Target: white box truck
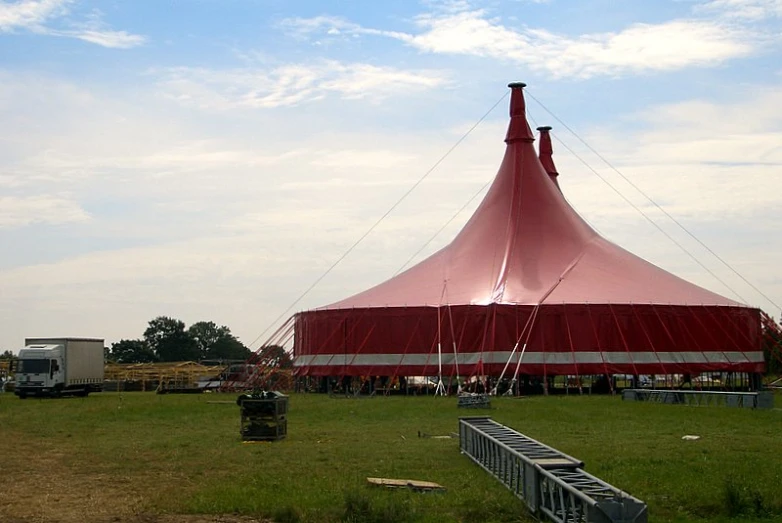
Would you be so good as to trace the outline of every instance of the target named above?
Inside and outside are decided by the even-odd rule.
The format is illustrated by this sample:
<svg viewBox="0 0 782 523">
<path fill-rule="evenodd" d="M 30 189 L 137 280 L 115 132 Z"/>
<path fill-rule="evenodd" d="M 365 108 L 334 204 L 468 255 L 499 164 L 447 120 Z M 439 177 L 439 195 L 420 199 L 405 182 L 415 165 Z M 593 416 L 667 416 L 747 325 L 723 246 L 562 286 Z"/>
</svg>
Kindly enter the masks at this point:
<svg viewBox="0 0 782 523">
<path fill-rule="evenodd" d="M 27 338 L 25 342 L 25 347 L 20 349 L 16 366 L 15 376 L 16 384 L 15 393 L 19 398 L 24 399 L 29 396 L 46 396 L 57 397 L 65 395 L 87 396 L 91 392 L 103 391 L 104 377 L 104 340 L 93 338 Z"/>
</svg>

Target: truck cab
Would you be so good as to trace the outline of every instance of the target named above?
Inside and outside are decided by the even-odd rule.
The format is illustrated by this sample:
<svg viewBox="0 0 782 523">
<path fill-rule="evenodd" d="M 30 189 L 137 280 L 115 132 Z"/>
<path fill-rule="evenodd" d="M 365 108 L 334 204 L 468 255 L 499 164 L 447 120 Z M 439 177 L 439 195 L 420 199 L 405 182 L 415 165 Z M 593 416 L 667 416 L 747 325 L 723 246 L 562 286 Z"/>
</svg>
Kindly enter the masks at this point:
<svg viewBox="0 0 782 523">
<path fill-rule="evenodd" d="M 18 360 L 16 364 L 16 379 L 17 387 L 15 391 L 16 395 L 22 398 L 27 396 L 56 395 L 64 387 L 63 364 L 63 347 L 58 345 L 32 345 L 20 350 Z"/>
</svg>

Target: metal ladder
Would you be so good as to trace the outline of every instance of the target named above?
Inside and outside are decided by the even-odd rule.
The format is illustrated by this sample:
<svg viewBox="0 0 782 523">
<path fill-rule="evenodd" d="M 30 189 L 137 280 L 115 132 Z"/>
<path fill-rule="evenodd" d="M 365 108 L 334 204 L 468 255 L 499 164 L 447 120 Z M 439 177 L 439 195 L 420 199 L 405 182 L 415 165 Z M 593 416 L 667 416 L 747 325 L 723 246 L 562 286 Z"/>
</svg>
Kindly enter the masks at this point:
<svg viewBox="0 0 782 523">
<path fill-rule="evenodd" d="M 463 417 L 459 419 L 460 450 L 505 485 L 524 502 L 532 513 L 560 523 L 647 523 L 647 509 L 646 504 L 583 470 L 584 463 L 579 460 L 496 422 L 488 417 Z"/>
</svg>

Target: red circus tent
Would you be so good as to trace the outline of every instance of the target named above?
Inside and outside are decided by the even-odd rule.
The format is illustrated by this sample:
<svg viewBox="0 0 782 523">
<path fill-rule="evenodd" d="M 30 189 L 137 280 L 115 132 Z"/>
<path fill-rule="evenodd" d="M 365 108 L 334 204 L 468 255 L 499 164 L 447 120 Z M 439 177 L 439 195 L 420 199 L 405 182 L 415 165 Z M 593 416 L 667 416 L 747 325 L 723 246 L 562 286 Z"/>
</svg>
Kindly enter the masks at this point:
<svg viewBox="0 0 782 523">
<path fill-rule="evenodd" d="M 760 311 L 696 286 L 638 257 L 600 236 L 566 201 L 557 184 L 548 128 L 541 128 L 541 156 L 536 155 L 533 135 L 526 118 L 522 83 L 511 84 L 510 121 L 505 141 L 506 151 L 495 180 L 477 210 L 451 243 L 414 267 L 374 287 L 330 305 L 297 313 L 294 318 L 294 359 L 299 376 L 405 376 L 502 375 L 670 374 L 712 371 L 763 372 L 765 364 L 761 347 Z"/>
</svg>

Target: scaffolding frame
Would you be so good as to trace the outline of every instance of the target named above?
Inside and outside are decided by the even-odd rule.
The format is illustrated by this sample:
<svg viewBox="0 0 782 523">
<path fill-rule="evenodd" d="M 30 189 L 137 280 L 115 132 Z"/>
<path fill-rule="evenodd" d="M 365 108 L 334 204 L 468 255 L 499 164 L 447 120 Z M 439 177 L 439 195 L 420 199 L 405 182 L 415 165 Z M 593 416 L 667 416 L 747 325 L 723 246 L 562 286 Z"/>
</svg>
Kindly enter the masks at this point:
<svg viewBox="0 0 782 523">
<path fill-rule="evenodd" d="M 203 365 L 192 361 L 182 362 L 148 363 L 122 364 L 110 363 L 105 366 L 105 381 L 116 381 L 119 390 L 120 385 L 126 386 L 130 383 L 140 384 L 140 391 L 146 391 L 155 390 L 161 387 L 165 389 L 176 388 L 195 388 L 200 379 L 218 376 L 225 370 L 226 365 L 210 366 Z"/>
</svg>

